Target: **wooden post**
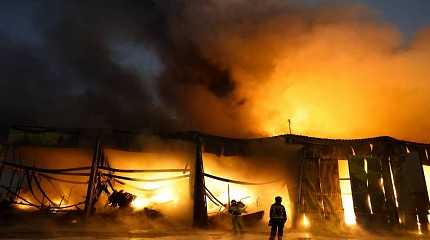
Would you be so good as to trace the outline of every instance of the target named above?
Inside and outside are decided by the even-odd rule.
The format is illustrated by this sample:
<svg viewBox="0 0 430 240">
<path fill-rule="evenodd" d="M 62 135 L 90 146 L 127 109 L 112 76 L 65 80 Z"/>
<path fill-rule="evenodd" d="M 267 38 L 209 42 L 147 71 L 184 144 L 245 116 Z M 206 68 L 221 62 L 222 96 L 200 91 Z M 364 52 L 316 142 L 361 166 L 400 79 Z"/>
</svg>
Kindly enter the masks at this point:
<svg viewBox="0 0 430 240">
<path fill-rule="evenodd" d="M 92 162 L 91 170 L 89 178 L 87 192 L 86 196 L 84 214 L 85 212 L 85 217 L 89 217 L 93 212 L 94 200 L 94 192 L 96 185 L 99 161 L 101 154 L 101 147 L 100 138 L 97 138 L 97 140 L 96 144 L 94 148 Z"/>
<path fill-rule="evenodd" d="M 8 189 L 9 188 L 12 192 L 12 188 L 15 180 L 15 176 L 17 171 L 15 168 L 12 170 L 11 177 L 9 183 Z M 16 162 L 15 155 L 15 148 L 13 148 L 12 153 L 12 162 L 15 163 L 16 163 L 15 160 Z"/>
<path fill-rule="evenodd" d="M 386 197 L 384 194 L 385 187 L 383 191 L 381 182 L 382 176 L 382 169 L 381 156 L 375 154 L 367 155 L 368 169 L 368 190 L 373 213 L 372 218 L 372 228 L 379 228 L 386 225 L 387 218 L 386 203 Z"/>
<path fill-rule="evenodd" d="M 298 181 L 297 198 L 297 204 L 296 202 L 297 209 L 297 213 L 295 219 L 295 221 L 293 221 L 293 226 L 294 228 L 298 228 L 300 224 L 299 223 L 301 215 L 303 202 L 302 197 L 302 191 L 303 185 L 302 180 L 303 182 L 304 167 L 306 163 L 307 156 L 306 155 L 307 146 L 306 145 L 303 149 L 303 158 L 300 164 L 300 172 Z"/>
<path fill-rule="evenodd" d="M 385 144 L 384 151 L 381 158 L 383 180 L 385 192 L 387 213 L 386 214 L 388 218 L 389 225 L 393 226 L 399 224 L 399 220 L 398 211 L 396 204 L 396 197 L 394 191 L 395 191 L 394 186 L 391 175 L 391 171 L 390 156 L 392 152 L 392 148 L 391 144 Z M 394 180 L 394 175 L 393 178 Z"/>
<path fill-rule="evenodd" d="M 231 202 L 230 195 L 230 188 L 229 184 L 227 185 L 228 189 L 227 187 L 228 197 L 228 204 L 227 202 L 228 209 L 230 209 L 230 205 L 231 207 L 230 202 Z"/>
<path fill-rule="evenodd" d="M 196 140 L 196 154 L 193 174 L 194 179 L 193 188 L 193 226 L 195 227 L 204 228 L 208 226 L 208 219 L 206 201 L 203 164 L 201 144 L 199 137 Z"/>
<path fill-rule="evenodd" d="M 368 226 L 369 222 L 369 216 L 371 215 L 367 197 L 368 195 L 368 189 L 366 184 L 367 176 L 364 167 L 364 157 L 359 155 L 349 157 L 348 161 L 351 185 L 352 194 L 357 223 L 361 225 Z"/>
</svg>

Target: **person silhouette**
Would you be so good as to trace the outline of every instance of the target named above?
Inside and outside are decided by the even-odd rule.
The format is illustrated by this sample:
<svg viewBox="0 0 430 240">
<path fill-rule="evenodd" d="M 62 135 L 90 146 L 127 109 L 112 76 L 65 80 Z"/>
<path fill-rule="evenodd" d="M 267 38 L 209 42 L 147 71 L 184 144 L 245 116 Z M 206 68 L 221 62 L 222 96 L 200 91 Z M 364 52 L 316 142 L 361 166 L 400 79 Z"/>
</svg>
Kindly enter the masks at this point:
<svg viewBox="0 0 430 240">
<path fill-rule="evenodd" d="M 278 240 L 280 240 L 283 238 L 283 234 L 284 224 L 286 223 L 287 219 L 287 214 L 285 208 L 281 203 L 282 203 L 282 199 L 280 196 L 276 196 L 278 197 L 275 197 L 275 203 L 272 204 L 270 210 L 270 219 L 269 224 L 271 227 L 270 237 L 269 240 L 274 240 L 277 233 L 278 237 Z"/>
<path fill-rule="evenodd" d="M 230 206 L 228 210 L 232 217 L 232 221 L 233 229 L 235 234 L 241 234 L 243 230 L 243 225 L 241 219 L 241 214 L 244 212 L 245 206 L 241 201 L 237 202 L 236 200 L 232 200 L 230 204 Z"/>
</svg>

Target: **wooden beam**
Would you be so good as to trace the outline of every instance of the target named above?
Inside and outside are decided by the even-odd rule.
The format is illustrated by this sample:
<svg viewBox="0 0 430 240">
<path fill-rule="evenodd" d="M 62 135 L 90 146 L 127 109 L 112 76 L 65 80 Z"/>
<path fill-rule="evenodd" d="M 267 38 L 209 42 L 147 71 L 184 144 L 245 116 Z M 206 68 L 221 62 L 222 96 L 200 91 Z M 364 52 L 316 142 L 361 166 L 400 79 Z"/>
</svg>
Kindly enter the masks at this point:
<svg viewBox="0 0 430 240">
<path fill-rule="evenodd" d="M 194 179 L 193 186 L 193 226 L 200 228 L 206 228 L 208 225 L 208 218 L 207 211 L 205 190 L 204 173 L 202 154 L 202 149 L 200 138 L 196 138 L 196 149 L 195 162 L 193 172 L 193 181 Z"/>
</svg>

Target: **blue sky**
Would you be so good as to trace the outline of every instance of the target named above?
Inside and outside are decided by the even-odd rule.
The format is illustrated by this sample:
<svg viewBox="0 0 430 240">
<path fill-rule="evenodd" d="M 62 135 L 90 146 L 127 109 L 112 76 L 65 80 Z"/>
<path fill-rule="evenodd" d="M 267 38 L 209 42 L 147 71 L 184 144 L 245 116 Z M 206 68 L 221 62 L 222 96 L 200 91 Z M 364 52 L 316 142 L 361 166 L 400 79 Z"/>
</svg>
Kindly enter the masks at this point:
<svg viewBox="0 0 430 240">
<path fill-rule="evenodd" d="M 417 30 L 422 28 L 426 26 L 430 26 L 430 0 L 355 0 L 358 2 L 364 3 L 377 11 L 383 19 L 394 24 L 398 26 L 402 32 L 409 36 L 414 34 Z"/>
</svg>

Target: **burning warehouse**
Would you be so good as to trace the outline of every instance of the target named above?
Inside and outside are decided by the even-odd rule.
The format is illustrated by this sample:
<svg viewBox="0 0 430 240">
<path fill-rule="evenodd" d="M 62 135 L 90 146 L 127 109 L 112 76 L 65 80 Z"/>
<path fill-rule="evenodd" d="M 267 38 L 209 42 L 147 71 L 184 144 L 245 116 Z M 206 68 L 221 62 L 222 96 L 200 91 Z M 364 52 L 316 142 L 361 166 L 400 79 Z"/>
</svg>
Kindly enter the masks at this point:
<svg viewBox="0 0 430 240">
<path fill-rule="evenodd" d="M 2 214 L 13 212 L 34 212 L 41 211 L 57 214 L 72 212 L 82 216 L 111 214 L 124 208 L 130 214 L 141 214 L 146 220 L 159 217 L 176 221 L 185 226 L 222 226 L 231 223 L 226 219 L 228 204 L 232 199 L 246 204 L 245 224 L 258 226 L 268 222 L 267 210 L 276 195 L 282 196 L 289 216 L 288 228 L 313 228 L 325 225 L 338 226 L 359 225 L 366 229 L 399 227 L 420 231 L 427 231 L 429 203 L 430 163 L 427 149 L 429 145 L 398 140 L 389 137 L 349 140 L 322 139 L 295 135 L 283 135 L 269 138 L 247 139 L 233 139 L 192 132 L 169 134 L 136 133 L 107 130 L 52 129 L 17 127 L 9 129 L 1 148 L 1 184 Z"/>
<path fill-rule="evenodd" d="M 283 199 L 279 221 L 283 223 L 286 208 L 288 215 L 287 228 L 315 230 L 354 229 L 406 229 L 415 233 L 427 231 L 429 203 L 430 169 L 429 151 L 430 113 L 430 43 L 430 1 L 310 0 L 223 0 L 119 0 L 87 1 L 18 0 L 0 2 L 0 221 L 20 222 L 6 226 L 23 226 L 22 219 L 45 218 L 81 223 L 87 227 L 89 222 L 120 221 L 122 226 L 140 224 L 148 227 L 164 225 L 231 228 L 232 220 L 242 219 L 249 228 L 267 234 L 267 223 L 273 224 L 269 211 L 276 195 Z M 28 126 L 54 126 L 49 128 Z"/>
</svg>

